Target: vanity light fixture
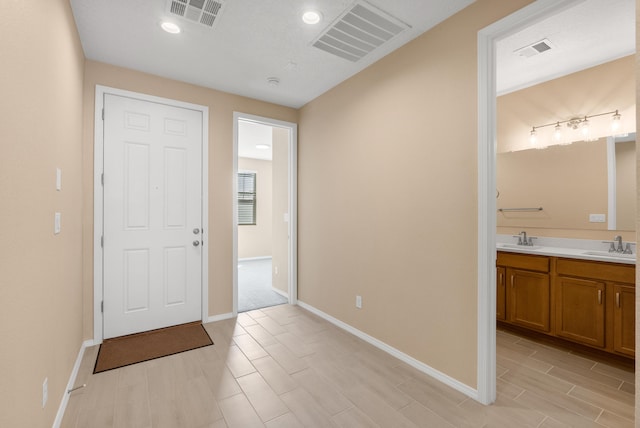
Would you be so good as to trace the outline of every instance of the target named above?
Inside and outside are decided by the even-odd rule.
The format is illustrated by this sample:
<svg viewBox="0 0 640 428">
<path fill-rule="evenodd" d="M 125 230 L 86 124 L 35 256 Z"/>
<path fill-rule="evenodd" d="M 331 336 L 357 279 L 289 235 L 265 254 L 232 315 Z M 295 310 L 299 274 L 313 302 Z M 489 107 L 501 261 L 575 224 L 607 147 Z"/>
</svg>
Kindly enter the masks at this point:
<svg viewBox="0 0 640 428">
<path fill-rule="evenodd" d="M 164 31 L 169 33 L 172 34 L 177 34 L 181 32 L 181 30 L 179 26 L 171 22 L 166 22 L 166 21 L 161 23 L 161 27 Z"/>
<path fill-rule="evenodd" d="M 542 125 L 533 126 L 531 131 L 529 140 L 533 146 L 537 141 L 537 129 L 554 126 L 553 139 L 558 143 L 562 137 L 562 129 L 561 125 L 566 124 L 567 127 L 574 130 L 580 130 L 585 140 L 589 140 L 590 128 L 590 118 L 598 117 L 607 115 L 611 115 L 611 129 L 613 130 L 614 136 L 621 127 L 621 116 L 618 110 L 591 115 L 585 115 L 584 118 L 577 117 L 568 120 L 558 121 Z"/>
<path fill-rule="evenodd" d="M 270 146 L 267 144 L 257 144 L 255 147 L 260 150 L 266 150 L 270 149 Z"/>
</svg>

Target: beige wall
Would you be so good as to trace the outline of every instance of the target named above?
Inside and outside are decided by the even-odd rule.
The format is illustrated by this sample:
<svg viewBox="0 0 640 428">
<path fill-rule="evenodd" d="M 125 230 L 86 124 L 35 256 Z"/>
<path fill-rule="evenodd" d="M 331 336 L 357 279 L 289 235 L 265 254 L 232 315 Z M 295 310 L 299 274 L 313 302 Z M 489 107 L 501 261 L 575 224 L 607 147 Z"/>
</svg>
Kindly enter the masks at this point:
<svg viewBox="0 0 640 428">
<path fill-rule="evenodd" d="M 272 210 L 273 191 L 272 180 L 272 162 L 267 160 L 262 160 L 247 158 L 238 158 L 238 171 L 248 171 L 256 173 L 256 225 L 244 225 L 238 226 L 238 259 L 262 257 L 270 257 L 272 254 Z"/>
<path fill-rule="evenodd" d="M 303 107 L 300 114 L 299 181 L 299 260 L 298 293 L 301 300 L 357 328 L 472 387 L 476 387 L 477 347 L 477 91 L 477 31 L 525 5 L 530 1 L 480 0 L 410 43 Z M 355 309 L 355 295 L 363 296 L 363 309 Z"/>
<path fill-rule="evenodd" d="M 289 133 L 289 129 L 273 127 L 273 134 L 272 142 L 273 154 L 273 219 L 272 228 L 273 232 L 272 251 L 273 256 L 272 261 L 272 286 L 282 292 L 288 294 L 288 223 L 284 219 L 284 215 L 289 213 L 289 196 L 288 185 Z"/>
<path fill-rule="evenodd" d="M 87 60 L 85 70 L 83 132 L 83 183 L 85 204 L 83 218 L 85 257 L 83 263 L 84 317 L 84 338 L 93 338 L 93 269 L 92 265 L 93 191 L 93 144 L 95 84 L 98 84 L 208 106 L 209 110 L 209 278 L 209 316 L 232 312 L 232 289 L 233 257 L 232 240 L 234 220 L 232 210 L 233 190 L 233 112 L 237 111 L 297 123 L 299 113 L 293 109 L 179 82 L 131 70 Z"/>
<path fill-rule="evenodd" d="M 83 55 L 68 0 L 0 1 L 0 16 L 4 17 L 0 30 L 0 49 L 2 60 L 0 71 L 0 216 L 0 352 L 0 427 L 51 427 L 66 387 L 75 360 L 82 343 L 82 290 L 81 281 L 82 237 L 82 165 L 81 152 Z M 59 236 L 53 233 L 55 211 L 62 213 L 62 228 Z M 42 383 L 48 377 L 49 400 L 42 409 Z M 56 167 L 62 169 L 62 191 L 55 190 Z"/>
</svg>

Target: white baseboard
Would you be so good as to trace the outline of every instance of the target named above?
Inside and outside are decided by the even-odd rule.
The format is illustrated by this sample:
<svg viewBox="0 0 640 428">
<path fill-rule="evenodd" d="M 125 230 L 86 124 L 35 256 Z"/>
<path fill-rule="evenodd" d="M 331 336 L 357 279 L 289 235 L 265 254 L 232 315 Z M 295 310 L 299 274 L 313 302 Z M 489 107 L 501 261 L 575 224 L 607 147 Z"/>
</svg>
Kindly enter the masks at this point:
<svg viewBox="0 0 640 428">
<path fill-rule="evenodd" d="M 59 428 L 61 424 L 68 403 L 69 397 L 69 393 L 68 391 L 74 388 L 79 369 L 85 352 L 86 348 L 94 345 L 94 340 L 85 340 L 82 344 L 78 354 L 62 399 L 52 427 L 55 428 Z"/>
<path fill-rule="evenodd" d="M 272 291 L 273 291 L 278 294 L 288 299 L 289 297 L 288 293 L 287 293 L 272 286 Z"/>
<path fill-rule="evenodd" d="M 230 319 L 234 317 L 235 315 L 232 313 L 224 313 L 226 314 L 222 314 L 211 316 L 208 318 L 207 322 L 215 322 Z"/>
<path fill-rule="evenodd" d="M 473 399 L 478 401 L 478 391 L 471 387 L 439 371 L 428 365 L 423 363 L 391 346 L 351 326 L 318 309 L 298 300 L 298 305 L 307 310 L 363 340 L 383 351 L 395 357 L 422 372 L 451 387 Z"/>
<path fill-rule="evenodd" d="M 272 256 L 262 256 L 258 257 L 240 258 L 239 257 L 238 262 L 249 261 L 261 260 L 272 259 Z"/>
</svg>

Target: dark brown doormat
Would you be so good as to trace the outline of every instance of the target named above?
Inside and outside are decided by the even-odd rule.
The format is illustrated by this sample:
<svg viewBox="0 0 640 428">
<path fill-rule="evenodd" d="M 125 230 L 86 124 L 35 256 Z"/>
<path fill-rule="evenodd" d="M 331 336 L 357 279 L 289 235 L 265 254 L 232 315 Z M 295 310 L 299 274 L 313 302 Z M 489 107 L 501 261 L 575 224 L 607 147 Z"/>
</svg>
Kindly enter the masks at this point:
<svg viewBox="0 0 640 428">
<path fill-rule="evenodd" d="M 185 324 L 104 340 L 100 347 L 93 373 L 97 373 L 186 351 L 212 345 L 212 341 L 202 324 L 199 321 Z"/>
</svg>

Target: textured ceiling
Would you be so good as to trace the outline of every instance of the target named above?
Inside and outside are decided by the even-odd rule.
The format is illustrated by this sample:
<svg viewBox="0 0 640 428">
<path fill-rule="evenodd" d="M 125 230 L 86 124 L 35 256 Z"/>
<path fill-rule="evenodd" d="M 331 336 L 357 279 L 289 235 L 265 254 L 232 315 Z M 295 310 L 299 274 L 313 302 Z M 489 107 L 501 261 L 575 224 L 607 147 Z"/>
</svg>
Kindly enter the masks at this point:
<svg viewBox="0 0 640 428">
<path fill-rule="evenodd" d="M 473 2 L 475 0 L 372 0 L 368 1 L 411 27 L 355 63 L 333 55 L 311 46 L 318 36 L 354 4 L 354 0 L 221 0 L 223 8 L 212 29 L 168 13 L 169 0 L 70 0 L 86 57 L 95 60 L 219 90 L 292 107 L 300 107 Z M 304 24 L 301 19 L 303 11 L 309 6 L 321 12 L 324 20 L 314 26 Z M 176 35 L 165 33 L 159 23 L 168 18 L 181 26 L 183 31 Z M 277 77 L 280 82 L 278 86 L 268 85 L 268 77 Z"/>
<path fill-rule="evenodd" d="M 311 46 L 317 38 L 355 4 L 355 0 L 219 0 L 224 6 L 212 29 L 170 14 L 167 10 L 171 0 L 70 0 L 86 58 L 291 107 L 300 107 L 473 2 L 475 0 L 368 0 L 369 4 L 385 11 L 411 27 L 357 62 L 351 62 Z M 586 0 L 499 42 L 497 87 L 499 95 L 631 54 L 635 51 L 635 0 Z M 549 39 L 554 48 L 540 55 L 527 58 L 518 57 L 513 51 L 545 38 Z M 313 27 L 301 22 L 302 13 L 308 5 L 324 14 L 322 21 Z M 160 23 L 166 18 L 182 26 L 182 34 L 172 35 L 160 30 Z M 279 85 L 270 85 L 267 80 L 270 76 L 279 79 Z"/>
<path fill-rule="evenodd" d="M 626 56 L 635 53 L 635 0 L 585 0 L 507 38 L 497 43 L 497 94 L 504 94 Z M 518 49 L 547 38 L 554 48 L 542 53 L 528 58 L 513 54 Z"/>
</svg>

